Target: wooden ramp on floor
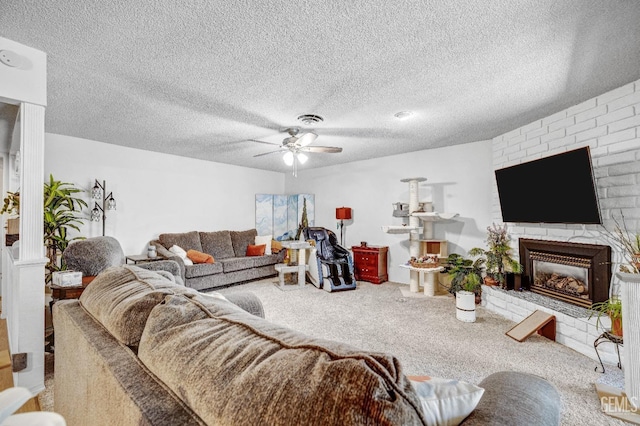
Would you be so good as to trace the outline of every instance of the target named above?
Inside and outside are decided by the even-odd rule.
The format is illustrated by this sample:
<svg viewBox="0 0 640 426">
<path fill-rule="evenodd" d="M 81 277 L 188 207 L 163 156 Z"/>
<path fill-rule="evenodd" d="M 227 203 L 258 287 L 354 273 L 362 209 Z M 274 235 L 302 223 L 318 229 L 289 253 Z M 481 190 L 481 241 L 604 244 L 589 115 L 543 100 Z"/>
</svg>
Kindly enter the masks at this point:
<svg viewBox="0 0 640 426">
<path fill-rule="evenodd" d="M 525 340 L 535 332 L 551 340 L 555 341 L 556 333 L 556 325 L 555 316 L 551 314 L 538 310 L 537 310 L 508 331 L 505 333 L 510 337 L 520 342 Z"/>
<path fill-rule="evenodd" d="M 11 359 L 9 347 L 7 325 L 6 320 L 0 318 L 0 391 L 10 388 L 14 386 Z M 37 397 L 33 397 L 22 406 L 16 413 L 30 412 L 35 411 L 40 411 L 40 406 Z"/>
</svg>

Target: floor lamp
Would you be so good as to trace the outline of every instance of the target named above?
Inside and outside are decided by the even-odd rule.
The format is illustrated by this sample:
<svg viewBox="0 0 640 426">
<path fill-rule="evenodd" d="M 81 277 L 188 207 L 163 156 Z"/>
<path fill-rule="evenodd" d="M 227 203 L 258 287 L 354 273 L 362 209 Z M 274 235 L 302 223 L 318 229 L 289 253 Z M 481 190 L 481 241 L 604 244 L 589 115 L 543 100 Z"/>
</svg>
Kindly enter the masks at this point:
<svg viewBox="0 0 640 426">
<path fill-rule="evenodd" d="M 339 226 L 340 230 L 340 245 L 342 246 L 344 243 L 344 220 L 350 220 L 352 216 L 352 209 L 348 207 L 340 207 L 336 209 L 336 219 L 340 220 Z"/>
</svg>

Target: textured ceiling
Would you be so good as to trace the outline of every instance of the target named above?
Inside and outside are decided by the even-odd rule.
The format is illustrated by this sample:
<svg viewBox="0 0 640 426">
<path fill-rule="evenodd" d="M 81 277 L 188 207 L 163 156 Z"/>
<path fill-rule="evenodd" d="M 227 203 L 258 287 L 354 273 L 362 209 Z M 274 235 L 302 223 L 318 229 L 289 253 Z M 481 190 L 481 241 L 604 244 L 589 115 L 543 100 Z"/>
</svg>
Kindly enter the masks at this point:
<svg viewBox="0 0 640 426">
<path fill-rule="evenodd" d="M 342 146 L 341 154 L 313 154 L 303 169 L 488 139 L 640 78 L 640 0 L 567 0 L 399 1 L 376 0 L 345 2 L 338 0 L 310 1 L 162 1 L 158 0 L 78 1 L 4 0 L 0 15 L 0 35 L 48 53 L 48 102 L 45 131 L 126 146 L 275 171 L 287 171 L 279 155 L 252 157 L 271 148 L 246 139 L 259 139 L 279 143 L 286 135 L 281 130 L 292 125 L 315 130 L 319 136 L 314 145 Z M 305 113 L 320 114 L 326 121 L 306 127 L 295 119 Z M 403 110 L 415 111 L 415 116 L 402 122 L 392 115 Z"/>
</svg>

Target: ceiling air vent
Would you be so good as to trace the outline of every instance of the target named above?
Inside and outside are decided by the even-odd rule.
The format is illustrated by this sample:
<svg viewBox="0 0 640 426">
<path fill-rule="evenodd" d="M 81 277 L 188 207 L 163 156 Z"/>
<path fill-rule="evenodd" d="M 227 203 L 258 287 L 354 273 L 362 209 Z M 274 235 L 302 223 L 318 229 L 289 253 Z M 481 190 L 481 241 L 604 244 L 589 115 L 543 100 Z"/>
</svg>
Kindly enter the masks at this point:
<svg viewBox="0 0 640 426">
<path fill-rule="evenodd" d="M 297 117 L 298 120 L 307 125 L 315 124 L 324 121 L 323 117 L 313 114 L 305 114 Z"/>
</svg>

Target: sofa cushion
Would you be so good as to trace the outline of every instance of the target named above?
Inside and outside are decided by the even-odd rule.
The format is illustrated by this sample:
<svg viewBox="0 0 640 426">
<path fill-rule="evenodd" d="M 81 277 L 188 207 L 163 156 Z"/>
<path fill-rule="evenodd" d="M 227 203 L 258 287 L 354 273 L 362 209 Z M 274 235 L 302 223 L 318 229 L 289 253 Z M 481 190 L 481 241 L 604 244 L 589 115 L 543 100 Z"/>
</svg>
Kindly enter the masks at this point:
<svg viewBox="0 0 640 426">
<path fill-rule="evenodd" d="M 253 268 L 255 264 L 254 261 L 255 257 L 233 257 L 220 260 L 220 262 L 223 266 L 223 270 L 225 273 L 243 270 Z"/>
<path fill-rule="evenodd" d="M 202 251 L 211 255 L 217 260 L 236 256 L 235 255 L 229 230 L 223 230 L 225 231 L 207 232 L 201 232 L 199 233 L 202 246 Z"/>
<path fill-rule="evenodd" d="M 390 355 L 362 351 L 345 344 L 312 338 L 247 313 L 226 300 L 208 299 L 199 294 L 191 296 L 167 296 L 164 303 L 156 306 L 150 315 L 141 340 L 138 353 L 140 360 L 208 424 L 335 424 L 406 425 L 425 424 L 418 398 L 396 359 Z"/>
<path fill-rule="evenodd" d="M 265 255 L 266 248 L 266 244 L 259 245 L 255 245 L 249 244 L 246 251 L 246 256 L 261 256 Z"/>
<path fill-rule="evenodd" d="M 189 266 L 185 266 L 185 278 L 192 278 L 206 276 L 221 273 L 223 272 L 223 265 L 219 262 L 214 263 L 210 263 L 196 264 Z"/>
<path fill-rule="evenodd" d="M 126 345 L 135 346 L 139 341 L 149 313 L 156 304 L 161 303 L 166 295 L 198 292 L 177 284 L 155 272 L 131 265 L 125 265 L 118 267 L 111 267 L 99 274 L 83 292 L 80 298 L 80 302 L 83 308 L 107 329 L 117 340 Z"/>
<path fill-rule="evenodd" d="M 246 255 L 248 245 L 254 244 L 257 233 L 257 229 L 252 229 L 244 231 L 230 231 L 231 241 L 232 239 L 233 248 L 236 257 L 241 257 Z"/>
<path fill-rule="evenodd" d="M 187 256 L 193 263 L 194 264 L 209 263 L 210 264 L 214 263 L 214 257 L 209 254 L 205 253 L 195 250 L 188 250 L 187 252 Z"/>
<path fill-rule="evenodd" d="M 186 251 L 190 249 L 199 251 L 203 251 L 200 239 L 199 233 L 196 231 L 190 231 L 192 232 L 180 233 L 165 233 L 159 235 L 159 240 L 162 245 L 167 249 L 171 248 L 172 246 L 176 245 L 180 247 Z"/>
<path fill-rule="evenodd" d="M 278 261 L 278 257 L 276 254 L 266 255 L 252 258 L 254 259 L 254 267 L 257 267 L 270 265 L 274 265 L 279 262 Z"/>
</svg>

